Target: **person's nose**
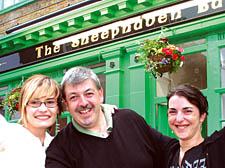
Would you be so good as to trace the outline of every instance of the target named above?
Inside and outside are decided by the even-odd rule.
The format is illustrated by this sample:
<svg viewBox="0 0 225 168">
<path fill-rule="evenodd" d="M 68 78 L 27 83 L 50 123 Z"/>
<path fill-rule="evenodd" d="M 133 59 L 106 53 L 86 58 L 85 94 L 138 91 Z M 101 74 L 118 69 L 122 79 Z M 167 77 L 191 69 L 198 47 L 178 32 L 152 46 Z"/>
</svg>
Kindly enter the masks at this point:
<svg viewBox="0 0 225 168">
<path fill-rule="evenodd" d="M 178 111 L 176 118 L 177 123 L 178 122 L 182 122 L 184 120 L 184 116 L 182 112 L 180 111 Z"/>
<path fill-rule="evenodd" d="M 42 102 L 39 108 L 40 111 L 47 111 L 48 108 L 47 107 L 45 103 L 43 102 Z"/>
<path fill-rule="evenodd" d="M 87 106 L 88 104 L 88 102 L 85 96 L 83 94 L 80 98 L 80 100 L 79 105 L 83 107 Z"/>
</svg>

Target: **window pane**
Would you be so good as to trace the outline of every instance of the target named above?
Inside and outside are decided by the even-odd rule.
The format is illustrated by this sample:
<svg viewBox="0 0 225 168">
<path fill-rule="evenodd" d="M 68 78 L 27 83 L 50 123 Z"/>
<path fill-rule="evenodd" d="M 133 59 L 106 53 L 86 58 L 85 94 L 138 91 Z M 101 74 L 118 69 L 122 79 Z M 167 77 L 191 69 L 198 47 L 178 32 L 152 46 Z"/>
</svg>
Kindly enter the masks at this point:
<svg viewBox="0 0 225 168">
<path fill-rule="evenodd" d="M 224 88 L 225 88 L 225 48 L 223 48 L 220 50 L 221 60 L 221 87 Z"/>
<path fill-rule="evenodd" d="M 180 44 L 176 44 L 177 47 L 179 47 L 183 48 L 192 46 L 206 43 L 206 39 L 199 39 L 201 40 L 197 40 L 184 43 Z"/>
<path fill-rule="evenodd" d="M 177 71 L 179 72 L 174 72 L 170 74 L 169 73 L 163 74 L 163 77 L 157 79 L 157 96 L 166 96 L 168 92 L 169 91 L 173 88 L 176 87 L 181 84 L 190 84 L 200 89 L 204 89 L 207 88 L 207 71 L 206 67 L 207 65 L 206 56 L 206 52 L 200 52 L 193 54 L 189 55 L 185 55 L 185 58 L 183 66 Z"/>
<path fill-rule="evenodd" d="M 15 0 L 15 3 L 19 3 L 20 2 L 25 0 Z"/>
<path fill-rule="evenodd" d="M 13 114 L 15 115 L 12 115 L 11 120 L 16 120 L 20 119 L 20 115 L 19 111 L 17 111 Z"/>
<path fill-rule="evenodd" d="M 0 106 L 0 114 L 4 116 L 5 115 L 5 111 L 3 106 Z M 0 102 L 1 104 L 4 99 L 4 96 L 1 96 L 0 98 Z"/>
<path fill-rule="evenodd" d="M 5 98 L 5 94 L 3 94 L 1 94 L 0 99 L 0 115 L 1 113 L 4 117 L 5 113 L 5 110 L 3 106 L 2 107 L 2 102 Z M 8 86 L 2 86 L 1 88 L 0 86 L 0 91 L 4 91 L 2 92 L 4 93 L 5 90 L 5 93 L 8 89 Z"/>
<path fill-rule="evenodd" d="M 225 120 L 225 94 L 222 94 L 222 120 Z M 225 127 L 225 122 L 222 122 L 222 126 Z"/>
<path fill-rule="evenodd" d="M 4 0 L 4 8 L 6 8 L 14 4 L 14 0 Z"/>
<path fill-rule="evenodd" d="M 12 6 L 17 3 L 24 1 L 26 0 L 0 0 L 0 10 L 1 8 L 1 7 L 6 8 Z M 3 2 L 3 6 L 2 4 Z"/>
<path fill-rule="evenodd" d="M 105 91 L 106 93 L 105 86 L 106 81 L 104 80 L 106 80 L 105 75 L 106 74 L 102 73 L 97 75 L 100 81 L 101 85 L 103 89 L 103 95 L 104 93 L 103 97 L 104 95 L 104 102 L 105 100 L 105 93 L 106 95 Z"/>
</svg>

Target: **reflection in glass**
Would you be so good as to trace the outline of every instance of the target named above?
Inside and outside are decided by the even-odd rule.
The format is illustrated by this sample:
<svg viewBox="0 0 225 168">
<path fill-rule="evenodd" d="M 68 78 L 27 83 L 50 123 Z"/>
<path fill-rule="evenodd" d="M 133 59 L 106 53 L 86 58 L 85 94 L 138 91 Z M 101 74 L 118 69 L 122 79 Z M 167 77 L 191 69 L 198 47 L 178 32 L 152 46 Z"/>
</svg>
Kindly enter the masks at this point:
<svg viewBox="0 0 225 168">
<path fill-rule="evenodd" d="M 158 78 L 157 81 L 157 96 L 166 96 L 168 92 L 169 91 L 173 88 L 174 88 L 181 84 L 190 84 L 200 89 L 206 89 L 207 87 L 207 67 L 206 52 L 200 52 L 198 53 L 191 54 L 189 55 L 185 55 L 185 58 L 183 66 L 177 71 L 179 72 L 174 72 L 170 74 L 164 74 L 162 78 Z"/>
<path fill-rule="evenodd" d="M 4 116 L 5 114 L 5 110 L 3 106 L 0 106 L 0 114 Z M 0 103 L 3 101 L 4 97 L 2 95 L 0 98 Z"/>
<path fill-rule="evenodd" d="M 225 120 L 225 94 L 222 94 L 222 99 L 221 97 L 222 103 L 222 120 Z M 222 122 L 222 126 L 225 127 L 225 122 Z"/>
<path fill-rule="evenodd" d="M 6 8 L 13 5 L 14 4 L 14 0 L 4 0 L 4 8 Z"/>
<path fill-rule="evenodd" d="M 180 44 L 176 44 L 177 47 L 179 47 L 183 48 L 192 46 L 206 43 L 206 39 L 199 39 L 201 40 L 197 40 L 184 43 Z"/>
<path fill-rule="evenodd" d="M 2 6 L 2 2 L 4 1 L 4 5 L 3 8 L 6 8 L 11 6 L 22 1 L 26 1 L 24 0 L 2 0 L 2 1 L 0 0 L 0 6 L 1 4 L 0 8 Z"/>
<path fill-rule="evenodd" d="M 12 115 L 11 120 L 16 120 L 20 119 L 20 115 L 19 111 L 17 111 L 13 114 L 15 115 Z"/>
<path fill-rule="evenodd" d="M 106 84 L 106 77 L 104 73 L 103 72 L 98 74 L 97 72 L 97 75 L 100 81 L 102 88 L 103 88 L 104 100 L 105 102 L 106 88 L 105 90 Z M 100 62 L 102 63 L 99 63 L 87 66 L 86 67 L 94 70 L 96 68 L 104 67 L 105 66 L 105 62 Z"/>
<path fill-rule="evenodd" d="M 102 88 L 103 88 L 104 100 L 105 102 L 105 96 L 106 92 L 105 94 L 106 90 L 105 88 L 106 86 L 106 78 L 104 73 L 99 74 L 97 75 L 100 81 Z"/>
<path fill-rule="evenodd" d="M 221 87 L 224 88 L 225 88 L 225 48 L 223 48 L 220 50 L 221 60 Z"/>
</svg>

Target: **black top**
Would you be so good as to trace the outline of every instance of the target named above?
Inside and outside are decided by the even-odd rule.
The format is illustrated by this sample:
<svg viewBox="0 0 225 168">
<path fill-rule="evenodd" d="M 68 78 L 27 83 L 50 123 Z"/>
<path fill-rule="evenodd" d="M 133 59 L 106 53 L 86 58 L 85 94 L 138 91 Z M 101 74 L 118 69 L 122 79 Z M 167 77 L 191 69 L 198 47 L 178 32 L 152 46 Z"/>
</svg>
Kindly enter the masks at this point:
<svg viewBox="0 0 225 168">
<path fill-rule="evenodd" d="M 203 168 L 207 167 L 206 157 L 206 153 L 203 150 L 203 143 L 201 143 L 201 144 L 197 146 L 192 148 L 186 152 L 184 156 L 182 161 L 181 166 L 182 167 L 187 168 L 185 167 L 196 168 L 200 167 Z M 174 153 L 174 157 L 171 160 L 170 168 L 179 168 L 179 159 L 180 149 L 179 149 Z"/>
<path fill-rule="evenodd" d="M 190 149 L 186 152 L 182 161 L 182 168 L 190 167 L 195 168 L 224 168 L 225 166 L 225 128 L 223 128 L 223 129 L 219 131 L 215 131 L 212 135 L 208 137 L 200 144 Z M 169 149 L 167 158 L 169 158 L 168 161 L 167 167 L 170 168 L 179 168 L 179 155 L 180 149 L 179 142 L 172 144 Z"/>
<path fill-rule="evenodd" d="M 164 150 L 168 149 L 168 145 L 173 141 L 171 138 L 163 136 L 161 133 L 150 127 L 140 115 L 128 109 L 119 109 L 113 116 L 113 128 L 111 134 L 106 138 L 101 138 L 85 134 L 78 131 L 75 128 L 71 123 L 56 136 L 47 150 L 46 168 L 165 168 L 165 158 L 164 154 L 166 153 Z"/>
</svg>

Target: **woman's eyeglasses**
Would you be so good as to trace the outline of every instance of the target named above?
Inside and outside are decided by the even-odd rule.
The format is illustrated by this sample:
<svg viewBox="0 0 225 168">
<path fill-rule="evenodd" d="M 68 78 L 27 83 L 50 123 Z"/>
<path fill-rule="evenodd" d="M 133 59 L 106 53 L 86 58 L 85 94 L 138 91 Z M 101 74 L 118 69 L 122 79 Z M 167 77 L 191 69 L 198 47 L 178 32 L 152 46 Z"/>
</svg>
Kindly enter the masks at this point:
<svg viewBox="0 0 225 168">
<path fill-rule="evenodd" d="M 42 104 L 43 103 L 44 103 L 46 107 L 51 108 L 56 107 L 58 104 L 56 100 L 52 100 L 40 101 L 36 100 L 32 100 L 28 102 L 28 105 L 32 107 L 37 108 L 41 106 Z"/>
</svg>

